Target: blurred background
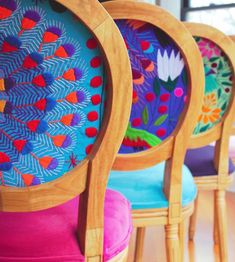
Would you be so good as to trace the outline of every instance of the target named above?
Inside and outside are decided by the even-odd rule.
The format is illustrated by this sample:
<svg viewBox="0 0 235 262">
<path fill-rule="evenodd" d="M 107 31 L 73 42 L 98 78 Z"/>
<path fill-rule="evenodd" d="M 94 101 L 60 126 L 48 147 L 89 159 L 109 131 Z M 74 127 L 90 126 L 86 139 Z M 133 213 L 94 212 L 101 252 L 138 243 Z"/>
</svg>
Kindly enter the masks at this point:
<svg viewBox="0 0 235 262">
<path fill-rule="evenodd" d="M 161 0 L 159 4 L 167 9 L 178 18 L 182 20 L 182 21 L 199 22 L 205 23 L 214 26 L 222 31 L 227 34 L 235 34 L 235 1 L 233 0 L 175 0 L 177 1 L 171 0 Z M 148 1 L 152 3 L 155 1 Z"/>
<path fill-rule="evenodd" d="M 143 2 L 146 2 L 159 5 L 166 9 L 176 17 L 182 21 L 199 22 L 203 23 L 208 24 L 217 28 L 227 34 L 235 34 L 235 0 L 143 0 Z M 99 2 L 104 2 L 103 0 Z"/>
</svg>

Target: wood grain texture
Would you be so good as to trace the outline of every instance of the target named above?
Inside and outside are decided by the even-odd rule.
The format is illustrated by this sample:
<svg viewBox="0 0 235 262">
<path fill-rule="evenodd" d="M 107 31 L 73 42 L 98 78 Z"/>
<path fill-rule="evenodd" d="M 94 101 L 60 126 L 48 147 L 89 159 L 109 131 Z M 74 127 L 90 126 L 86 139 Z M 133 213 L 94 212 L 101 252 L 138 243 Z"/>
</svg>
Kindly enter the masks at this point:
<svg viewBox="0 0 235 262">
<path fill-rule="evenodd" d="M 180 249 L 179 234 L 178 235 L 179 228 L 179 224 L 169 224 L 165 225 L 166 244 L 167 256 L 167 261 L 170 262 L 180 262 L 180 257 L 181 253 Z"/>
<path fill-rule="evenodd" d="M 235 136 L 235 126 L 234 124 L 231 132 L 231 135 Z"/>
<path fill-rule="evenodd" d="M 226 205 L 225 194 L 225 190 L 217 190 L 215 193 L 215 209 L 217 221 L 216 222 L 218 234 L 219 247 L 220 253 L 220 261 L 222 262 L 226 262 L 228 261 L 228 257 L 227 228 L 227 222 Z"/>
<path fill-rule="evenodd" d="M 104 23 L 104 26 L 98 27 L 95 31 L 100 36 L 102 45 L 107 52 L 111 55 L 107 60 L 108 68 L 110 68 L 110 72 L 109 86 L 113 86 L 117 87 L 107 94 L 108 102 L 105 110 L 109 113 L 104 116 L 103 124 L 105 128 L 103 133 L 97 141 L 99 146 L 96 151 L 91 153 L 87 185 L 87 190 L 81 196 L 81 201 L 80 210 L 84 210 L 84 206 L 81 202 L 87 203 L 89 208 L 85 216 L 85 212 L 79 212 L 79 226 L 81 225 L 81 231 L 86 229 L 91 231 L 90 237 L 92 236 L 95 228 L 103 229 L 103 203 L 108 176 L 114 159 L 122 141 L 129 118 L 132 98 L 131 77 L 130 66 L 126 48 L 122 39 L 119 39 L 119 32 L 111 19 L 107 19 Z M 96 242 L 86 239 L 87 244 Z M 80 241 L 81 246 L 86 246 L 86 244 Z M 119 76 L 123 76 L 121 82 Z M 91 246 L 88 250 L 92 250 Z M 120 98 L 125 95 L 125 98 Z M 84 226 L 83 221 L 86 221 Z M 123 109 L 125 112 L 123 115 Z"/>
<path fill-rule="evenodd" d="M 190 97 L 189 106 L 185 111 L 179 122 L 179 123 L 174 133 L 160 145 L 152 148 L 143 152 L 132 154 L 124 154 L 126 155 L 119 154 L 114 163 L 113 169 L 118 170 L 129 170 L 142 169 L 154 165 L 167 159 L 171 158 L 173 151 L 173 146 L 176 140 L 183 136 L 186 138 L 184 140 L 187 144 L 187 134 L 191 135 L 196 122 L 196 109 L 198 105 L 202 103 L 203 89 L 198 90 L 198 86 L 204 85 L 203 69 L 202 62 L 198 49 L 189 32 L 185 29 L 184 25 L 162 8 L 148 4 L 134 1 L 125 1 L 112 1 L 103 3 L 103 5 L 109 13 L 114 19 L 135 19 L 149 23 L 161 29 L 172 38 L 183 56 L 186 64 L 189 80 Z M 182 145 L 181 145 L 182 150 L 187 147 Z M 189 120 L 189 114 L 192 121 Z M 195 103 L 191 103 L 192 99 Z"/>
<path fill-rule="evenodd" d="M 142 261 L 144 245 L 144 241 L 146 228 L 144 227 L 140 227 L 136 229 L 136 239 L 135 250 L 134 261 L 136 262 L 140 262 Z"/>
<path fill-rule="evenodd" d="M 214 191 L 214 205 L 213 216 L 214 214 L 213 221 L 213 236 L 214 244 L 219 244 L 218 226 L 218 222 L 217 209 L 216 196 L 216 192 L 214 189 L 213 193 Z"/>
<path fill-rule="evenodd" d="M 235 121 L 234 121 L 232 129 L 232 135 L 235 135 Z M 231 35 L 230 37 L 234 43 L 235 45 L 235 35 Z M 234 110 L 234 114 L 235 116 L 235 112 Z"/>
<path fill-rule="evenodd" d="M 197 209 L 198 211 L 198 195 L 194 202 L 194 211 L 190 218 L 189 223 L 189 240 L 193 241 L 195 233 L 196 227 Z"/>
<path fill-rule="evenodd" d="M 188 241 L 187 235 L 186 233 L 185 243 L 184 262 L 220 262 L 219 251 L 218 245 L 214 245 L 213 240 L 213 202 L 214 196 L 213 191 L 200 191 L 199 194 L 198 205 L 197 228 L 194 241 Z M 164 238 L 165 238 L 164 229 L 162 226 L 153 226 L 146 229 L 144 249 L 142 262 L 162 262 L 166 261 L 165 243 Z M 227 208 L 228 226 L 228 261 L 231 262 L 235 261 L 235 248 L 234 250 L 235 242 L 235 229 L 234 225 L 235 215 L 234 208 L 235 210 L 235 193 L 229 192 L 226 195 Z M 135 241 L 136 233 L 134 230 L 131 240 L 129 248 L 128 262 L 134 262 Z M 186 229 L 188 226 L 188 220 L 186 220 Z"/>
<path fill-rule="evenodd" d="M 132 97 L 131 78 L 131 70 L 127 52 L 124 42 L 115 24 L 112 19 L 98 1 L 94 0 L 58 0 L 56 1 L 65 6 L 79 18 L 91 31 L 101 47 L 105 63 L 108 81 L 107 100 L 107 104 L 102 124 L 101 130 L 93 147 L 91 152 L 83 162 L 70 172 L 69 172 L 62 177 L 50 183 L 33 187 L 15 189 L 4 187 L 0 187 L 0 210 L 13 212 L 16 211 L 33 211 L 47 208 L 61 204 L 82 193 L 80 197 L 78 229 L 78 237 L 82 253 L 83 253 L 88 261 L 102 261 L 103 249 L 104 207 L 104 199 L 108 177 L 112 165 L 121 143 L 128 124 L 130 113 Z"/>
<path fill-rule="evenodd" d="M 120 155 L 115 159 L 113 169 L 124 170 L 132 170 L 144 168 L 154 165 L 164 160 L 170 159 L 167 164 L 166 170 L 164 191 L 165 191 L 167 197 L 174 206 L 173 208 L 172 217 L 179 217 L 176 213 L 178 203 L 180 202 L 181 196 L 181 170 L 185 154 L 187 147 L 187 143 L 192 133 L 197 120 L 197 113 L 202 103 L 204 81 L 202 60 L 198 49 L 190 34 L 180 22 L 163 9 L 159 7 L 143 3 L 124 1 L 110 1 L 102 4 L 114 19 L 134 19 L 143 21 L 151 24 L 161 29 L 172 38 L 180 50 L 184 58 L 186 65 L 189 78 L 189 101 L 188 106 L 185 110 L 173 135 L 170 137 L 159 146 L 140 153 Z"/>
<path fill-rule="evenodd" d="M 228 161 L 229 157 L 229 140 L 232 132 L 232 128 L 235 118 L 235 49 L 235 45 L 231 38 L 230 38 L 217 29 L 207 25 L 194 23 L 185 23 L 186 26 L 192 34 L 194 36 L 205 38 L 213 42 L 224 52 L 228 59 L 233 72 L 232 85 L 232 92 L 230 104 L 219 124 L 212 128 L 207 132 L 197 135 L 192 136 L 191 139 L 190 146 L 193 148 L 204 146 L 216 141 L 214 157 L 214 165 L 218 175 L 212 176 L 208 175 L 208 176 L 194 178 L 199 190 L 215 190 L 214 215 L 214 242 L 219 243 L 220 257 L 221 261 L 228 261 L 227 248 L 228 250 L 227 239 L 227 231 L 225 191 L 232 182 L 232 176 L 228 173 L 229 167 Z"/>
<path fill-rule="evenodd" d="M 178 224 L 182 221 L 184 214 L 192 214 L 192 204 L 183 209 L 181 205 L 182 182 L 181 178 L 182 174 L 182 167 L 189 140 L 197 120 L 197 115 L 202 105 L 204 78 L 204 74 L 202 60 L 198 48 L 191 35 L 186 29 L 182 23 L 160 7 L 134 1 L 112 1 L 103 3 L 103 5 L 109 13 L 115 19 L 131 19 L 143 21 L 159 28 L 172 38 L 179 49 L 184 59 L 187 70 L 189 82 L 189 101 L 182 115 L 176 128 L 171 136 L 159 145 L 143 152 L 132 154 L 118 155 L 114 162 L 113 169 L 118 170 L 136 170 L 149 167 L 166 160 L 166 164 L 163 189 L 166 197 L 169 201 L 169 208 L 164 209 L 144 210 L 133 210 L 133 224 L 138 227 L 143 227 L 160 224 L 165 225 L 166 231 L 166 238 L 168 257 L 168 261 L 179 261 L 180 257 L 180 253 L 178 239 Z M 142 250 L 136 251 L 139 261 L 141 261 Z M 143 243 L 143 233 L 141 239 L 137 233 L 137 243 Z M 188 212 L 184 212 L 186 208 Z"/>
<path fill-rule="evenodd" d="M 183 220 L 179 225 L 179 230 L 178 234 L 179 238 L 180 252 L 180 261 L 182 262 L 184 261 L 184 257 L 185 243 L 185 235 L 186 237 L 185 231 L 186 223 L 185 225 L 185 220 Z"/>
<path fill-rule="evenodd" d="M 142 227 L 158 225 L 165 225 L 169 223 L 168 219 L 169 215 L 169 208 L 160 208 L 158 209 L 146 209 L 144 213 L 143 210 L 133 210 L 132 213 L 133 222 L 135 227 Z M 181 221 L 187 218 L 193 213 L 194 207 L 194 203 L 192 203 L 187 206 L 183 207 L 182 210 Z"/>
<path fill-rule="evenodd" d="M 71 199 L 78 195 L 85 190 L 86 186 L 86 181 L 88 169 L 89 160 L 85 160 L 75 168 L 63 176 L 51 182 L 36 186 L 24 188 L 12 188 L 1 186 L 0 189 L 0 210 L 10 212 L 26 212 L 45 209 L 67 201 L 69 199 Z"/>
<path fill-rule="evenodd" d="M 74 169 L 55 181 L 42 185 L 24 188 L 18 188 L 0 187 L 0 210 L 9 211 L 32 211 L 50 207 L 64 202 L 76 196 L 82 192 L 89 183 L 91 176 L 99 180 L 101 188 L 105 184 L 108 177 L 108 173 L 107 169 L 111 166 L 116 153 L 117 152 L 127 125 L 131 106 L 131 90 L 130 86 L 131 80 L 130 65 L 126 50 L 122 38 L 113 21 L 97 0 L 73 0 L 69 1 L 61 0 L 57 1 L 64 5 L 77 15 L 92 32 L 100 44 L 106 65 L 109 82 L 109 87 L 107 97 L 108 101 L 102 127 L 91 153 L 87 158 Z M 96 9 L 96 16 L 89 15 Z M 94 170 L 95 174 L 90 176 L 90 170 Z M 102 167 L 98 161 L 102 158 Z M 124 76 L 120 82 L 120 75 L 126 75 Z M 88 180 L 85 173 L 89 173 Z M 98 165 L 96 170 L 96 163 Z"/>
</svg>

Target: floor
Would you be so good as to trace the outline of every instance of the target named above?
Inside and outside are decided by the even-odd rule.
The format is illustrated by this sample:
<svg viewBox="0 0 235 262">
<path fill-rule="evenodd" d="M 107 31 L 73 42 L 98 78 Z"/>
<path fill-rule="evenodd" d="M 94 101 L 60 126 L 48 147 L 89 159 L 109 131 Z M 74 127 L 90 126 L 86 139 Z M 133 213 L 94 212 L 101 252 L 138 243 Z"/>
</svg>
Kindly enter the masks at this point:
<svg viewBox="0 0 235 262">
<path fill-rule="evenodd" d="M 197 230 L 194 242 L 188 242 L 186 238 L 185 262 L 219 262 L 218 247 L 213 245 L 212 233 L 213 227 L 212 228 L 213 205 L 213 196 L 211 192 L 201 192 L 199 196 L 199 206 L 198 217 Z M 143 262 L 162 262 L 166 261 L 165 252 L 164 238 L 164 234 L 163 227 L 153 227 L 147 229 L 146 238 L 144 249 L 144 253 Z M 235 193 L 227 192 L 227 202 L 228 206 L 227 210 L 228 214 L 229 250 L 229 262 L 235 262 L 235 225 L 234 227 L 235 219 Z M 131 242 L 129 255 L 128 262 L 133 262 L 133 251 L 134 247 L 135 231 L 134 233 Z"/>
</svg>

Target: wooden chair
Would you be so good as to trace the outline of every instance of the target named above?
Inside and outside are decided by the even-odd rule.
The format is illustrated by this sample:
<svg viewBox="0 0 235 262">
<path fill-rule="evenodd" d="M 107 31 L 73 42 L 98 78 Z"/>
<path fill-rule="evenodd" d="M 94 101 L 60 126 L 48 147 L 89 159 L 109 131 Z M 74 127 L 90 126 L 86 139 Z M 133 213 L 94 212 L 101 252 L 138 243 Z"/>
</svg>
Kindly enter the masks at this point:
<svg viewBox="0 0 235 262">
<path fill-rule="evenodd" d="M 234 122 L 232 130 L 232 135 L 235 135 L 235 122 Z M 230 36 L 230 37 L 233 41 L 234 43 L 235 41 L 235 36 L 233 35 Z"/>
<path fill-rule="evenodd" d="M 188 140 L 191 135 L 197 119 L 197 114 L 201 106 L 204 80 L 202 63 L 198 49 L 190 34 L 180 22 L 165 11 L 159 7 L 134 1 L 113 1 L 102 4 L 114 19 L 125 40 L 132 66 L 133 86 L 133 92 L 132 111 L 129 125 L 118 156 L 115 161 L 109 181 L 108 187 L 121 192 L 128 198 L 132 206 L 132 216 L 134 225 L 137 229 L 136 251 L 134 261 L 141 261 L 143 249 L 145 226 L 165 225 L 167 254 L 168 261 L 183 261 L 180 258 L 179 237 L 182 245 L 183 228 L 179 227 L 183 220 L 193 212 L 193 200 L 196 196 L 196 188 L 189 170 L 183 166 L 184 157 L 186 152 Z"/>
<path fill-rule="evenodd" d="M 109 173 L 125 132 L 130 114 L 132 93 L 130 64 L 123 40 L 112 19 L 97 0 L 48 1 L 10 0 L 0 2 L 0 92 L 1 96 L 0 107 L 1 112 L 0 129 L 0 220 L 1 235 L 0 242 L 0 261 L 57 261 L 125 261 L 131 229 L 132 229 L 129 202 L 117 192 L 105 190 Z M 106 107 L 103 115 L 103 108 L 106 100 Z"/>
<path fill-rule="evenodd" d="M 195 129 L 194 134 L 191 138 L 190 147 L 193 149 L 187 152 L 185 163 L 189 168 L 193 174 L 194 178 L 199 190 L 214 190 L 214 242 L 219 244 L 221 261 L 228 261 L 227 246 L 227 235 L 226 206 L 225 193 L 232 180 L 231 174 L 234 172 L 234 167 L 228 154 L 229 150 L 229 140 L 234 119 L 235 105 L 235 82 L 234 78 L 235 58 L 235 46 L 230 38 L 215 28 L 203 24 L 185 23 L 186 26 L 195 38 L 201 52 L 204 64 L 205 72 L 205 88 L 204 103 Z M 193 240 L 195 228 L 197 208 L 195 206 L 195 211 L 190 221 L 189 234 L 189 238 Z M 212 142 L 216 142 L 215 146 L 208 146 Z"/>
</svg>

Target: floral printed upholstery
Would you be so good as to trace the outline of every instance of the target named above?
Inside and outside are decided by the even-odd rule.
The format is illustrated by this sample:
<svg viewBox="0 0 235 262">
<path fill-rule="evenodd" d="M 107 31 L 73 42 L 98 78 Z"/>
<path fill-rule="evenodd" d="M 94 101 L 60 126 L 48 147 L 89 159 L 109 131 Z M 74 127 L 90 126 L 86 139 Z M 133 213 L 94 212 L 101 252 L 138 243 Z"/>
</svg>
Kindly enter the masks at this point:
<svg viewBox="0 0 235 262">
<path fill-rule="evenodd" d="M 131 62 L 133 79 L 133 98 L 131 115 L 129 125 L 119 153 L 132 153 L 144 150 L 159 144 L 173 132 L 177 124 L 184 107 L 187 96 L 187 75 L 184 62 L 179 50 L 174 43 L 164 32 L 152 25 L 140 21 L 132 20 L 115 20 L 122 34 L 126 44 Z"/>
<path fill-rule="evenodd" d="M 222 118 L 228 107 L 230 101 L 232 89 L 232 69 L 227 58 L 220 48 L 211 41 L 205 38 L 195 37 L 197 43 L 201 53 L 203 59 L 205 74 L 205 83 L 204 102 L 202 108 L 201 113 L 198 119 L 198 123 L 194 131 L 195 134 L 202 133 L 210 129 L 220 122 Z"/>
<path fill-rule="evenodd" d="M 7 0 L 0 0 L 0 184 L 6 186 L 22 187 L 36 185 L 54 180 L 73 168 L 89 154 L 100 127 L 103 110 L 102 98 L 104 93 L 105 74 L 100 50 L 96 41 L 84 25 L 68 10 L 54 1 Z"/>
</svg>

